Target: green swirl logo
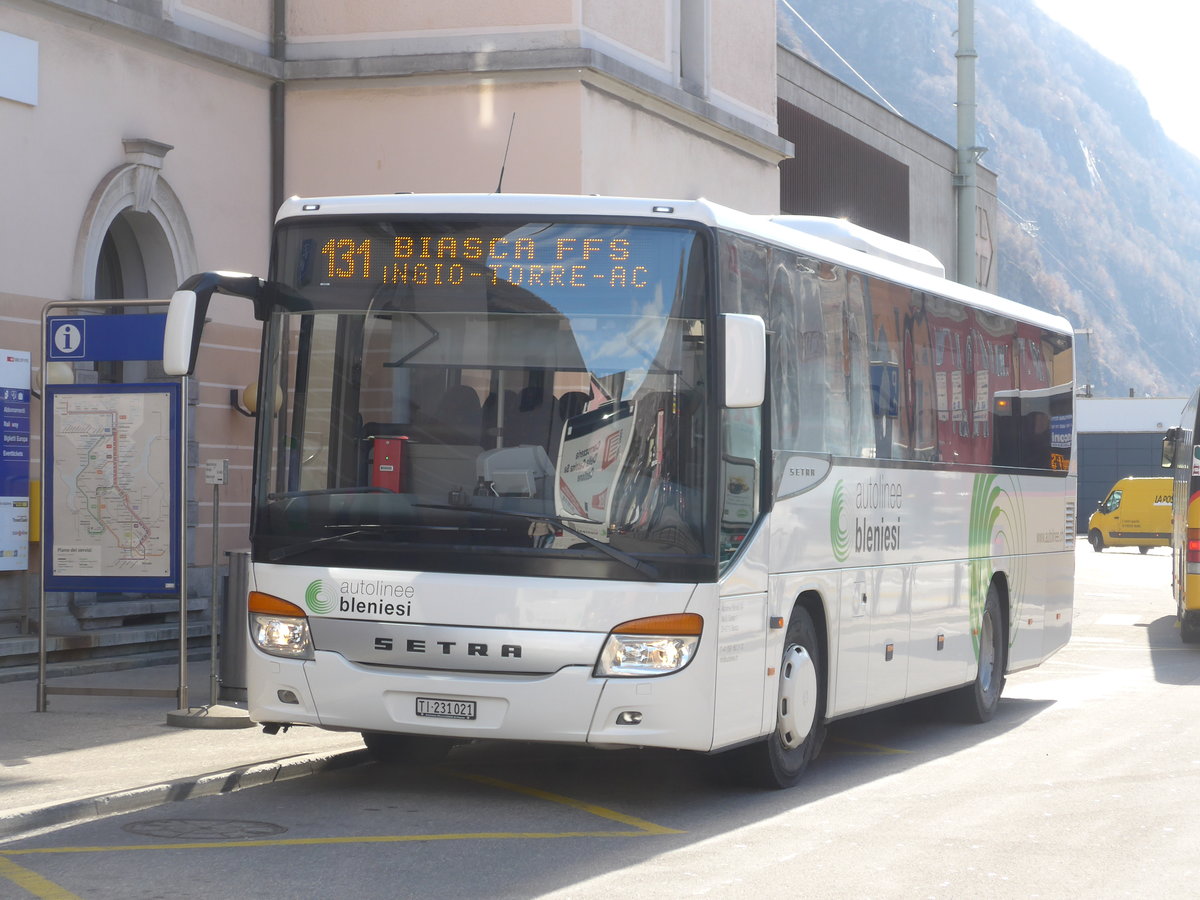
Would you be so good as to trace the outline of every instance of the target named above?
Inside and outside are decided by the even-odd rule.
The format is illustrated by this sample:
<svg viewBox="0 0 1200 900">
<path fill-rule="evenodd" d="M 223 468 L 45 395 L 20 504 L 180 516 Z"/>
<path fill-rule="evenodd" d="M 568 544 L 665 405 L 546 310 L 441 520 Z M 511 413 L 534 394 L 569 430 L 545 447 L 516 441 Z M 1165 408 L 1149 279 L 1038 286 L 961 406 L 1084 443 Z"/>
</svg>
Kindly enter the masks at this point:
<svg viewBox="0 0 1200 900">
<path fill-rule="evenodd" d="M 850 542 L 848 530 L 844 525 L 845 507 L 844 484 L 840 479 L 834 489 L 831 503 L 830 520 L 830 536 L 833 555 L 838 562 L 845 562 L 850 552 Z"/>
<path fill-rule="evenodd" d="M 327 591 L 325 581 L 318 579 L 311 582 L 308 586 L 305 593 L 305 604 L 313 613 L 326 614 L 334 610 L 334 600 L 331 593 Z"/>
<path fill-rule="evenodd" d="M 972 491 L 968 533 L 968 593 L 973 645 L 978 659 L 978 631 L 989 588 L 996 568 L 1002 564 L 1007 570 L 1011 607 L 1009 641 L 1011 647 L 1020 628 L 1027 564 L 1022 552 L 1028 548 L 1025 523 L 1026 517 L 1021 496 L 1010 479 L 989 475 L 975 475 Z"/>
</svg>

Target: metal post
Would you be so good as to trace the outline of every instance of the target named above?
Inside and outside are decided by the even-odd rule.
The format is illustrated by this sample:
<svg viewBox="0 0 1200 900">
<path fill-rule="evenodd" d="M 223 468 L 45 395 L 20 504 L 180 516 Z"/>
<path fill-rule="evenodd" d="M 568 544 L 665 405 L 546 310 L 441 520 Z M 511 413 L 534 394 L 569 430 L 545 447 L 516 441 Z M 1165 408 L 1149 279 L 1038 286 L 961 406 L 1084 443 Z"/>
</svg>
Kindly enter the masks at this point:
<svg viewBox="0 0 1200 900">
<path fill-rule="evenodd" d="M 188 560 L 187 547 L 188 443 L 189 428 L 188 411 L 188 375 L 182 375 L 181 382 L 180 460 L 180 485 L 179 520 L 178 524 L 180 540 L 180 572 L 179 583 L 180 595 L 179 618 L 180 623 L 179 660 L 178 709 L 185 714 L 189 708 L 188 667 L 187 577 Z"/>
<path fill-rule="evenodd" d="M 219 522 L 219 486 L 228 483 L 229 460 L 207 460 L 204 466 L 206 483 L 213 485 L 213 501 L 212 524 L 213 531 L 211 568 L 212 578 L 210 616 L 210 701 L 205 707 L 191 708 L 183 706 L 175 712 L 167 715 L 167 724 L 182 727 L 221 729 L 251 727 L 253 723 L 244 709 L 218 704 L 220 673 L 218 653 L 218 612 Z"/>
<path fill-rule="evenodd" d="M 39 588 L 38 623 L 38 670 L 35 708 L 38 713 L 47 711 L 47 688 L 46 613 L 45 566 L 43 562 L 41 575 L 38 579 Z M 41 327 L 41 362 L 42 442 L 40 452 L 39 476 L 42 494 L 44 499 L 46 480 L 46 424 L 48 420 L 48 413 L 45 406 L 47 379 L 47 360 L 46 339 L 47 319 L 50 307 L 43 308 Z M 46 517 L 44 508 L 39 511 L 39 539 L 38 552 L 44 561 L 47 537 L 46 530 Z"/>
<path fill-rule="evenodd" d="M 210 682 L 209 705 L 216 706 L 218 701 L 219 681 L 217 644 L 218 638 L 218 615 L 217 610 L 218 602 L 217 577 L 219 558 L 219 483 L 213 483 L 212 528 L 213 532 L 212 547 L 210 607 Z"/>
<path fill-rule="evenodd" d="M 958 17 L 957 84 L 957 169 L 955 177 L 958 213 L 957 262 L 956 280 L 962 284 L 978 288 L 977 256 L 976 249 L 977 161 L 981 151 L 975 144 L 976 109 L 975 72 L 976 53 L 973 38 L 974 0 L 959 0 Z"/>
</svg>

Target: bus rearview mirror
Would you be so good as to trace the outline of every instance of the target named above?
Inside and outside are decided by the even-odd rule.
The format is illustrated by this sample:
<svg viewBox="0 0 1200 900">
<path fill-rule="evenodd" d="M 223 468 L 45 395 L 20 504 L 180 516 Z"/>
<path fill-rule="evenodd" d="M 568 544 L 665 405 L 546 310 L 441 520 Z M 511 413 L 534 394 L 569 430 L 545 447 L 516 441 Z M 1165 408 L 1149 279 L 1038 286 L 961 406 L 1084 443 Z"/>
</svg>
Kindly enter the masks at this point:
<svg viewBox="0 0 1200 900">
<path fill-rule="evenodd" d="M 764 320 L 757 315 L 735 314 L 724 314 L 722 318 L 724 336 L 724 405 L 728 408 L 757 408 L 764 402 L 766 373 L 766 330 Z"/>
<path fill-rule="evenodd" d="M 1160 464 L 1162 468 L 1171 468 L 1175 463 L 1175 449 L 1179 434 L 1179 429 L 1176 427 L 1168 429 L 1162 441 L 1162 455 Z"/>
<path fill-rule="evenodd" d="M 192 352 L 192 337 L 198 330 L 196 320 L 197 296 L 195 292 L 190 290 L 178 290 L 173 295 L 169 304 L 164 336 L 163 357 L 164 372 L 169 375 L 188 375 L 194 366 L 194 358 Z M 201 315 L 200 326 L 204 322 Z"/>
</svg>

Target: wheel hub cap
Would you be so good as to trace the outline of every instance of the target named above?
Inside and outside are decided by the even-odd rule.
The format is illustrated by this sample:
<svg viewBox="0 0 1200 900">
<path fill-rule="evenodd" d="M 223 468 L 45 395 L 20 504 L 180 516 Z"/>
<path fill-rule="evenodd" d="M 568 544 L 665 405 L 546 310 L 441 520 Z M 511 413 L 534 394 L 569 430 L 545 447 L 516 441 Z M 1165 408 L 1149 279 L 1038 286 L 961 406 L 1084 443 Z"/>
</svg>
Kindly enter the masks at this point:
<svg viewBox="0 0 1200 900">
<path fill-rule="evenodd" d="M 778 715 L 778 732 L 782 745 L 788 749 L 794 749 L 802 744 L 811 730 L 817 707 L 817 674 L 813 660 L 804 647 L 793 645 L 784 654 L 780 672 Z"/>
</svg>

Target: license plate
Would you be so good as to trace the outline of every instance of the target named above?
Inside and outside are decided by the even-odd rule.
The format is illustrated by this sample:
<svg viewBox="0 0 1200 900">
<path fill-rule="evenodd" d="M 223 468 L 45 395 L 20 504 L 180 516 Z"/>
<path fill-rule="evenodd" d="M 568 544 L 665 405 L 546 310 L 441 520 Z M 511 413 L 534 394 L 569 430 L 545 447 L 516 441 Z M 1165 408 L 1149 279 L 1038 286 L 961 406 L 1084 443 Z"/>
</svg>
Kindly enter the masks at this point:
<svg viewBox="0 0 1200 900">
<path fill-rule="evenodd" d="M 467 720 L 476 720 L 476 701 L 451 700 L 421 697 L 416 697 L 416 715 L 424 717 L 449 718 Z"/>
</svg>

